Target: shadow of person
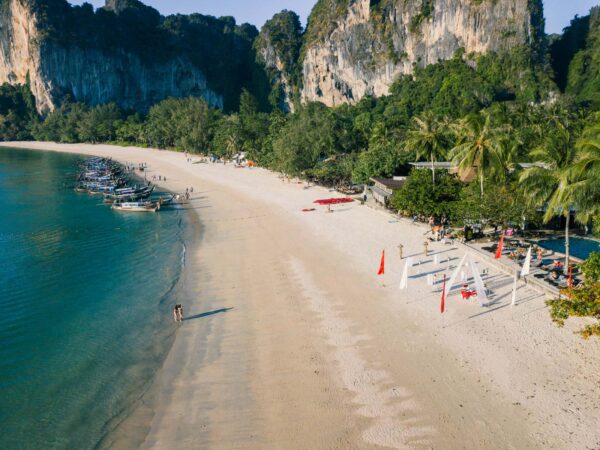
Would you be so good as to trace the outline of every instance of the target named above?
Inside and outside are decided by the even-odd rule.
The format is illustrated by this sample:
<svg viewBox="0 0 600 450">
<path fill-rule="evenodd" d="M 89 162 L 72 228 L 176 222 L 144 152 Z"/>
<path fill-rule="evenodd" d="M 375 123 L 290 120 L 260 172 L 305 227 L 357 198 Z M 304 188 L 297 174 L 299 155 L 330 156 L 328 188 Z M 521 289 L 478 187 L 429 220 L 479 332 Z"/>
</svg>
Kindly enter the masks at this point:
<svg viewBox="0 0 600 450">
<path fill-rule="evenodd" d="M 211 311 L 198 314 L 194 315 L 184 318 L 184 321 L 192 320 L 195 319 L 214 315 L 226 312 L 235 308 L 231 307 L 229 308 L 224 308 Z"/>
</svg>

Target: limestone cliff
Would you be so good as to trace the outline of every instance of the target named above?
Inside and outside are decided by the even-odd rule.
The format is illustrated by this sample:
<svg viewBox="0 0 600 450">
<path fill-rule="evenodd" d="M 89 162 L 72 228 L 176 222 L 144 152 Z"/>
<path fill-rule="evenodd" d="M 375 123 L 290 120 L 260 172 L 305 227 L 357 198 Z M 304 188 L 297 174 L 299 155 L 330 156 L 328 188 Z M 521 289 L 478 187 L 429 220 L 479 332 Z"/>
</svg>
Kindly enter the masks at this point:
<svg viewBox="0 0 600 450">
<path fill-rule="evenodd" d="M 543 27 L 541 0 L 319 0 L 310 17 L 303 50 L 303 101 L 320 101 L 330 106 L 345 103 L 354 103 L 366 95 L 380 96 L 387 94 L 392 83 L 402 74 L 411 74 L 414 65 L 423 66 L 449 59 L 460 49 L 464 49 L 466 55 L 508 49 L 520 45 L 532 45 L 537 38 L 538 28 Z"/>
<path fill-rule="evenodd" d="M 197 35 L 188 34 L 188 40 L 176 39 L 163 22 L 168 23 L 154 10 L 134 0 L 108 0 L 106 8 L 94 12 L 91 6 L 72 7 L 64 0 L 0 0 L 0 83 L 22 84 L 29 82 L 40 111 L 52 110 L 67 93 L 77 100 L 93 105 L 114 101 L 122 107 L 144 111 L 158 101 L 170 96 L 201 96 L 214 106 L 223 106 L 227 94 L 234 98 L 238 80 L 223 85 L 213 71 L 212 81 L 207 79 L 207 71 L 214 66 L 195 49 L 224 53 L 218 46 L 222 41 L 235 50 L 228 51 L 220 69 L 237 73 L 240 66 L 228 67 L 228 63 L 236 59 L 245 64 L 247 50 L 235 40 L 237 36 L 224 36 L 223 28 L 235 28 L 235 23 L 223 25 L 218 19 L 197 15 L 192 24 L 184 24 Z M 203 38 L 210 33 L 210 37 L 194 47 L 193 37 L 199 35 Z M 181 29 L 182 17 L 175 17 L 172 28 Z M 145 10 L 128 10 L 132 7 L 143 7 Z M 230 103 L 236 104 L 237 99 L 233 98 Z M 217 30 L 210 29 L 215 23 Z"/>
<path fill-rule="evenodd" d="M 300 74 L 298 58 L 302 42 L 302 29 L 298 15 L 291 11 L 284 10 L 265 23 L 256 40 L 254 46 L 259 61 L 265 68 L 272 85 L 270 99 L 272 104 L 285 111 L 294 111 L 294 105 Z"/>
</svg>

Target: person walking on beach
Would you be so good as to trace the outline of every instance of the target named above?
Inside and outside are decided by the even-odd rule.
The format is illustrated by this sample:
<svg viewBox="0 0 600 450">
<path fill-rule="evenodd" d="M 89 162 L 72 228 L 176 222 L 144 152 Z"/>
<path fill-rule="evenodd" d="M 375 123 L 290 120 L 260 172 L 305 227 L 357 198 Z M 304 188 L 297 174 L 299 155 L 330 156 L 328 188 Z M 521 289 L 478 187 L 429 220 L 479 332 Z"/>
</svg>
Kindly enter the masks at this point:
<svg viewBox="0 0 600 450">
<path fill-rule="evenodd" d="M 174 321 L 177 322 L 182 322 L 183 320 L 183 308 L 181 304 L 176 304 L 173 310 Z"/>
<path fill-rule="evenodd" d="M 428 255 L 428 245 L 429 245 L 428 241 L 424 241 L 424 256 L 427 257 Z"/>
<path fill-rule="evenodd" d="M 402 261 L 403 257 L 403 244 L 399 244 L 398 246 L 399 252 L 399 256 Z"/>
</svg>

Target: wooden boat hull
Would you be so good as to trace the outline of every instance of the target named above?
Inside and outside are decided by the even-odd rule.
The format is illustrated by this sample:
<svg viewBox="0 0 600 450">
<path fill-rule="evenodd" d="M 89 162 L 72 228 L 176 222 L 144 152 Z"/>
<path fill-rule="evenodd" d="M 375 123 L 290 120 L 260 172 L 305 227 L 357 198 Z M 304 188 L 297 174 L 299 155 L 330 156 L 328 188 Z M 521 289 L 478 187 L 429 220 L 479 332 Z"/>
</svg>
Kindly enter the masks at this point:
<svg viewBox="0 0 600 450">
<path fill-rule="evenodd" d="M 129 207 L 125 207 L 114 204 L 113 203 L 112 209 L 117 211 L 132 212 L 155 212 L 159 209 L 158 205 L 150 206 Z"/>
<path fill-rule="evenodd" d="M 150 202 L 142 204 L 134 203 L 129 203 L 113 203 L 111 208 L 118 211 L 131 212 L 156 212 L 160 207 L 159 203 Z"/>
</svg>

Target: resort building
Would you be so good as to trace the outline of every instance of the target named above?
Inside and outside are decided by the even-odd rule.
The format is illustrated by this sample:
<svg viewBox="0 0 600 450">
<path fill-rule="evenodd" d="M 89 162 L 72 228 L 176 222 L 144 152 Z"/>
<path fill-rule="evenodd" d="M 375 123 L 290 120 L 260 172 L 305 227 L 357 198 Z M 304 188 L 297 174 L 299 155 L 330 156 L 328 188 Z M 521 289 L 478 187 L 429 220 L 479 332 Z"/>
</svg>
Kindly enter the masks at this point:
<svg viewBox="0 0 600 450">
<path fill-rule="evenodd" d="M 402 187 L 406 181 L 406 177 L 394 177 L 390 179 L 388 178 L 373 177 L 369 179 L 375 184 L 371 188 L 374 200 L 378 203 L 384 206 L 387 206 L 389 199 L 392 195 L 394 191 Z"/>
<path fill-rule="evenodd" d="M 425 169 L 432 170 L 433 167 L 436 170 L 447 170 L 449 174 L 456 174 L 462 182 L 468 183 L 474 180 L 476 176 L 477 168 L 474 166 L 464 173 L 461 176 L 458 171 L 458 166 L 452 162 L 434 162 L 433 164 L 430 162 L 411 162 L 410 165 L 418 169 Z"/>
</svg>

